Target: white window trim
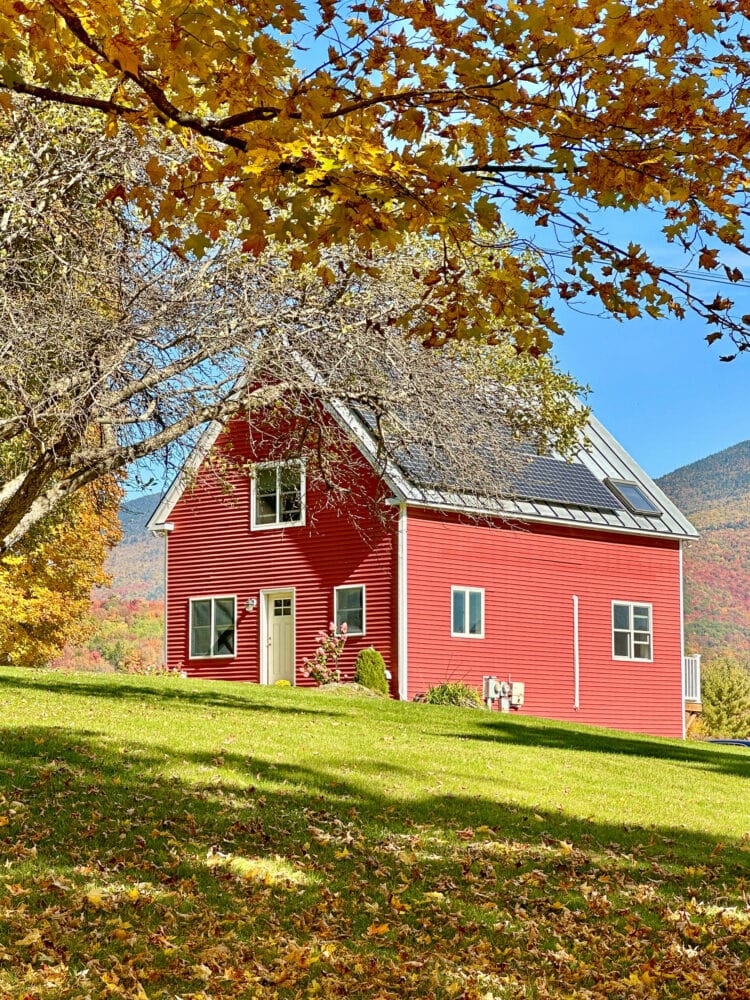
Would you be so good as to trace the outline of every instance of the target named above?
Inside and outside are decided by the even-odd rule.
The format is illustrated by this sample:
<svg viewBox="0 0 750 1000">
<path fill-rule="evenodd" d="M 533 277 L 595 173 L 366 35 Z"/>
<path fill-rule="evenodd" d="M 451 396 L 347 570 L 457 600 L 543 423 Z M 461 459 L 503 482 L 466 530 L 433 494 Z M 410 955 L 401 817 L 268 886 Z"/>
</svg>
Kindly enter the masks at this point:
<svg viewBox="0 0 750 1000">
<path fill-rule="evenodd" d="M 451 632 L 451 637 L 469 639 L 485 639 L 485 592 L 484 588 L 461 586 L 451 586 L 450 618 Z M 478 633 L 458 632 L 453 631 L 453 607 L 454 593 L 463 592 L 467 595 L 471 593 L 479 593 L 481 598 L 481 631 Z M 465 615 L 464 624 L 466 624 L 469 611 L 469 603 L 467 599 L 465 606 Z"/>
<path fill-rule="evenodd" d="M 260 463 L 256 464 L 251 475 L 250 504 L 250 526 L 252 531 L 277 530 L 304 526 L 306 521 L 306 472 L 305 463 L 297 458 L 291 460 Z M 291 465 L 297 465 L 300 470 L 300 495 L 301 507 L 299 520 L 291 522 L 278 522 L 263 524 L 258 524 L 256 520 L 256 472 L 265 468 L 274 468 L 278 469 Z M 277 503 L 278 501 L 278 473 L 277 475 Z M 277 505 L 277 517 L 280 512 Z"/>
<path fill-rule="evenodd" d="M 612 659 L 621 662 L 644 663 L 654 663 L 654 632 L 653 603 L 645 601 L 617 599 L 611 601 L 611 613 Z M 631 653 L 634 647 L 632 620 L 632 610 L 634 606 L 645 607 L 649 608 L 649 620 L 650 654 L 649 658 L 615 655 L 615 631 L 624 632 L 624 628 L 615 630 L 614 619 L 614 605 L 628 605 L 631 609 L 630 622 L 630 638 Z"/>
<path fill-rule="evenodd" d="M 225 594 L 227 595 L 208 595 L 189 598 L 189 660 L 226 659 L 235 659 L 237 655 L 237 599 L 236 595 Z M 202 601 L 211 601 L 211 622 L 210 626 L 212 645 L 213 643 L 214 619 L 214 602 L 218 600 L 230 600 L 234 602 L 234 639 L 233 643 L 234 653 L 217 654 L 209 653 L 205 655 L 193 655 L 192 640 L 192 609 L 194 603 Z"/>
<path fill-rule="evenodd" d="M 362 631 L 356 632 L 351 630 L 347 622 L 347 636 L 364 636 L 366 633 L 366 586 L 363 584 L 353 583 L 334 587 L 334 597 L 333 620 L 338 630 L 337 620 L 337 595 L 339 591 L 360 588 L 362 592 Z"/>
</svg>

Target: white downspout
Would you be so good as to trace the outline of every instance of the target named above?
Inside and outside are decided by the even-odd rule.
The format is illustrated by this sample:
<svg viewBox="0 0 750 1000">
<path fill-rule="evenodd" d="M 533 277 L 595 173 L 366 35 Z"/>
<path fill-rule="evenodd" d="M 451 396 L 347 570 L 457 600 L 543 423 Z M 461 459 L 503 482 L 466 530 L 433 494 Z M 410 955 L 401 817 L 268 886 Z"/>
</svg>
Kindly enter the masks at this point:
<svg viewBox="0 0 750 1000">
<path fill-rule="evenodd" d="M 399 696 L 400 700 L 408 700 L 407 623 L 407 509 L 406 504 L 402 503 L 399 507 L 397 554 L 397 638 L 398 684 Z"/>
<path fill-rule="evenodd" d="M 679 543 L 679 589 L 680 625 L 680 669 L 681 683 L 680 700 L 682 724 L 682 738 L 686 740 L 685 699 L 685 659 L 684 636 L 684 598 L 683 575 L 683 544 L 681 540 Z"/>
<path fill-rule="evenodd" d="M 163 538 L 164 545 L 163 560 L 163 583 L 164 601 L 163 622 L 164 628 L 163 651 L 163 659 L 165 669 L 168 663 L 168 543 L 169 535 L 174 529 L 174 524 L 170 522 L 164 522 L 150 529 L 155 534 Z"/>
<path fill-rule="evenodd" d="M 574 695 L 573 706 L 576 711 L 580 709 L 580 672 L 579 649 L 579 610 L 578 595 L 572 595 L 573 613 L 573 655 L 574 677 Z"/>
</svg>

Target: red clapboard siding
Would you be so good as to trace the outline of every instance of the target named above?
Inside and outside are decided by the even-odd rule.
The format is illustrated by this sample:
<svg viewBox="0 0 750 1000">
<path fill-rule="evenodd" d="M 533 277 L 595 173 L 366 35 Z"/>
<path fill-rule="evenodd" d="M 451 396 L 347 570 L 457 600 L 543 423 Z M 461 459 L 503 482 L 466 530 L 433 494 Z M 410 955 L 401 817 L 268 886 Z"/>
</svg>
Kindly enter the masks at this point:
<svg viewBox="0 0 750 1000">
<path fill-rule="evenodd" d="M 340 665 L 346 678 L 351 679 L 358 650 L 374 644 L 396 676 L 396 549 L 395 516 L 389 509 L 382 520 L 365 507 L 358 511 L 357 527 L 343 512 L 333 510 L 320 490 L 308 488 L 306 526 L 251 532 L 249 476 L 236 470 L 223 477 L 234 487 L 230 493 L 204 465 L 198 475 L 196 486 L 182 495 L 168 519 L 175 525 L 168 539 L 168 573 L 167 606 L 169 666 L 203 678 L 259 681 L 260 651 L 260 590 L 295 588 L 296 632 L 296 682 L 301 685 L 314 684 L 302 674 L 302 658 L 314 654 L 316 632 L 327 629 L 333 617 L 333 587 L 348 584 L 366 585 L 366 635 L 348 639 Z M 189 598 L 224 595 L 237 596 L 238 618 L 236 656 L 228 659 L 189 660 Z M 245 420 L 234 421 L 216 443 L 213 452 L 228 452 L 235 458 L 262 460 L 263 454 L 252 454 Z M 378 479 L 361 455 L 351 446 L 349 458 L 352 476 L 362 494 L 378 494 Z M 244 611 L 245 602 L 254 596 L 259 604 L 253 612 Z"/>
<path fill-rule="evenodd" d="M 581 532 L 541 525 L 485 526 L 451 515 L 409 508 L 408 519 L 408 697 L 444 680 L 463 680 L 479 688 L 484 674 L 526 682 L 523 713 L 675 737 L 682 736 L 682 689 L 679 542 L 593 531 Z M 613 660 L 611 606 L 613 600 L 653 604 L 653 663 Z M 451 638 L 451 585 L 485 588 L 485 639 Z M 579 711 L 574 710 L 573 594 L 579 598 Z"/>
</svg>

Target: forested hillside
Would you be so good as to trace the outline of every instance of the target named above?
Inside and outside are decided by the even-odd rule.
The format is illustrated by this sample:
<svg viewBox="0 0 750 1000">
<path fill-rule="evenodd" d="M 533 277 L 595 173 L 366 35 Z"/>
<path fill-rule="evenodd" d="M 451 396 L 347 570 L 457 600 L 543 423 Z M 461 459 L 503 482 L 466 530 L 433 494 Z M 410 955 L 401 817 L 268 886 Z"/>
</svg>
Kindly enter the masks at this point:
<svg viewBox="0 0 750 1000">
<path fill-rule="evenodd" d="M 746 441 L 665 475 L 657 482 L 690 518 L 701 533 L 701 538 L 685 547 L 685 597 L 686 637 L 688 651 L 700 652 L 707 658 L 724 651 L 750 656 L 750 441 Z"/>
<path fill-rule="evenodd" d="M 120 511 L 122 540 L 109 555 L 105 567 L 111 579 L 110 587 L 96 589 L 91 600 L 92 635 L 83 643 L 67 646 L 53 666 L 63 669 L 106 671 L 148 672 L 161 665 L 163 658 L 163 540 L 147 531 L 145 525 L 160 499 L 158 495 L 124 499 Z"/>
<path fill-rule="evenodd" d="M 113 580 L 108 592 L 124 599 L 162 600 L 163 595 L 163 558 L 164 544 L 162 539 L 146 530 L 146 525 L 160 498 L 159 493 L 146 496 L 124 499 L 120 511 L 120 519 L 122 530 L 122 542 L 110 553 L 105 568 Z"/>
</svg>

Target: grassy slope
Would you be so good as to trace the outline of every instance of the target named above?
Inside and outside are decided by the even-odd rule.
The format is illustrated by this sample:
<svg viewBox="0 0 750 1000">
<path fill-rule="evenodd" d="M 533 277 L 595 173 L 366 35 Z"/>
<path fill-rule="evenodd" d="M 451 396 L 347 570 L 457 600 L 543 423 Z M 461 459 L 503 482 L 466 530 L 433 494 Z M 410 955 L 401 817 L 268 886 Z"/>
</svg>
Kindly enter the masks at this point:
<svg viewBox="0 0 750 1000">
<path fill-rule="evenodd" d="M 471 998 L 748 997 L 750 931 L 747 903 L 750 833 L 750 752 L 735 748 L 678 743 L 486 713 L 219 683 L 2 671 L 0 683 L 0 852 L 0 997 L 128 997 L 464 997 Z"/>
</svg>

